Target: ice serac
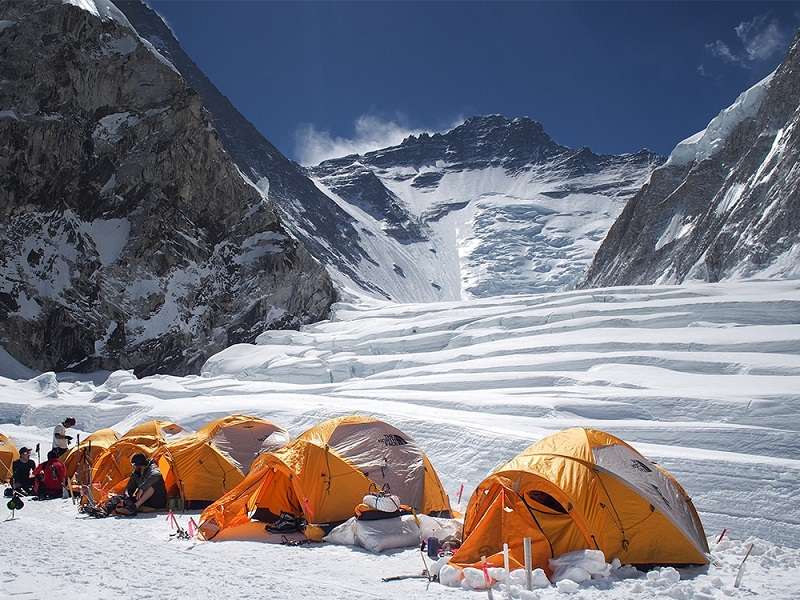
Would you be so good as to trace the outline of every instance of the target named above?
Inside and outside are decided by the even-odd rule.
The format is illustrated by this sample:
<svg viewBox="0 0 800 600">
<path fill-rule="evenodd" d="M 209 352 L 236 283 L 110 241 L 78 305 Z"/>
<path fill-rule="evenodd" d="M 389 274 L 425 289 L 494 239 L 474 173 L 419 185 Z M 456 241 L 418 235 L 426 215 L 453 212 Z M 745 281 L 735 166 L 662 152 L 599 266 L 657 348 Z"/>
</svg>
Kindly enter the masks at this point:
<svg viewBox="0 0 800 600">
<path fill-rule="evenodd" d="M 411 300 L 450 299 L 563 290 L 581 280 L 601 240 L 626 202 L 664 159 L 646 150 L 633 154 L 602 156 L 586 148 L 573 149 L 555 143 L 539 123 L 530 119 L 492 115 L 472 117 L 448 132 L 411 136 L 396 146 L 367 153 L 328 160 L 308 170 L 320 187 L 339 203 L 371 225 L 374 236 L 384 235 L 403 249 L 391 272 L 365 263 L 361 271 L 397 299 Z M 372 255 L 378 263 L 390 262 L 380 257 L 380 247 Z"/>
<path fill-rule="evenodd" d="M 170 59 L 139 34 L 117 7 L 106 0 L 25 0 L 0 3 L 0 164 L 0 345 L 24 365 L 43 370 L 134 368 L 140 374 L 163 372 L 179 374 L 197 372 L 207 357 L 233 343 L 251 341 L 267 328 L 297 327 L 326 317 L 336 293 L 324 269 L 287 230 L 263 194 L 265 186 L 245 179 L 226 151 L 200 96 L 187 85 Z"/>
<path fill-rule="evenodd" d="M 785 60 L 773 73 L 739 96 L 735 102 L 712 120 L 707 128 L 677 145 L 667 162 L 653 173 L 649 181 L 629 202 L 599 249 L 583 285 L 594 286 L 648 283 L 679 283 L 692 279 L 711 281 L 742 278 L 800 278 L 800 39 L 799 35 L 794 41 Z"/>
</svg>

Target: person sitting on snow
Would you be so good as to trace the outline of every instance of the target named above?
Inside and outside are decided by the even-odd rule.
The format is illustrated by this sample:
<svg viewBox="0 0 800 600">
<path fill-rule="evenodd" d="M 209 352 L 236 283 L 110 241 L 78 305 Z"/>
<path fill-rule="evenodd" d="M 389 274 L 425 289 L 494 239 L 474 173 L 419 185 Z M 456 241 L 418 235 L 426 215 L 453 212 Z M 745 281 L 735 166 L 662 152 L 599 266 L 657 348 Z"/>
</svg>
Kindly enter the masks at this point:
<svg viewBox="0 0 800 600">
<path fill-rule="evenodd" d="M 60 456 L 67 452 L 69 444 L 72 440 L 72 436 L 68 436 L 66 432 L 67 429 L 75 426 L 76 420 L 72 417 L 68 417 L 63 422 L 56 425 L 54 429 L 52 448 L 56 451 L 58 456 Z"/>
<path fill-rule="evenodd" d="M 124 495 L 117 495 L 108 500 L 102 508 L 102 512 L 107 515 L 115 512 L 119 514 L 134 515 L 144 506 L 154 509 L 166 509 L 167 501 L 166 489 L 163 477 L 155 462 L 149 459 L 142 452 L 132 455 L 131 462 L 133 470 L 128 481 Z"/>
<path fill-rule="evenodd" d="M 31 449 L 23 446 L 19 451 L 19 459 L 12 462 L 12 489 L 18 490 L 27 494 L 31 494 L 33 490 L 35 480 L 31 473 L 36 467 L 35 462 L 30 458 L 31 454 Z"/>
<path fill-rule="evenodd" d="M 40 500 L 53 499 L 62 497 L 64 487 L 66 484 L 66 469 L 63 463 L 59 460 L 59 455 L 55 449 L 51 449 L 48 453 L 47 457 L 47 461 L 41 464 L 34 470 L 33 474 L 35 481 L 34 488 L 34 492 Z"/>
</svg>

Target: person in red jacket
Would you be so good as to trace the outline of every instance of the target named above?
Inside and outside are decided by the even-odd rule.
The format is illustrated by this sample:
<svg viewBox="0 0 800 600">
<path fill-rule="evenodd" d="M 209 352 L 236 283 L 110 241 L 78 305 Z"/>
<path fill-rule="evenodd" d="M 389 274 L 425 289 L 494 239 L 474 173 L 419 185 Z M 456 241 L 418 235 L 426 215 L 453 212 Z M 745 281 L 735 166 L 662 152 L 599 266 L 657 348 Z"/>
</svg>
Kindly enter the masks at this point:
<svg viewBox="0 0 800 600">
<path fill-rule="evenodd" d="M 60 460 L 57 451 L 51 450 L 47 456 L 47 461 L 41 464 L 34 470 L 33 474 L 36 481 L 34 487 L 34 492 L 40 500 L 48 499 L 61 498 L 66 479 L 66 469 L 64 465 Z"/>
</svg>

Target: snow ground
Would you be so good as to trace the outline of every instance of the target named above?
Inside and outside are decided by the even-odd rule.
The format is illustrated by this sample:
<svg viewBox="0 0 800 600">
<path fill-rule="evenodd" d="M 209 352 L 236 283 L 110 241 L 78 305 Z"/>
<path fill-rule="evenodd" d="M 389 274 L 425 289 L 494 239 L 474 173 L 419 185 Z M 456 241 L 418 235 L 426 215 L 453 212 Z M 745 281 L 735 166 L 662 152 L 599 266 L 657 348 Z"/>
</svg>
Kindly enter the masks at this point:
<svg viewBox="0 0 800 600">
<path fill-rule="evenodd" d="M 136 378 L 118 371 L 107 380 L 45 374 L 31 380 L 0 379 L 0 430 L 21 445 L 39 442 L 47 449 L 52 425 L 71 413 L 85 432 L 110 425 L 121 431 L 151 417 L 171 418 L 192 429 L 225 413 L 244 412 L 265 416 L 296 433 L 325 418 L 353 412 L 379 415 L 414 436 L 430 457 L 453 499 L 462 481 L 467 493 L 492 469 L 544 435 L 573 425 L 591 425 L 617 434 L 674 473 L 693 498 L 710 538 L 726 527 L 732 539 L 713 550 L 720 563 L 704 572 L 684 571 L 680 583 L 641 578 L 583 584 L 576 598 L 672 598 L 684 600 L 738 597 L 797 598 L 800 573 L 800 281 L 782 281 L 615 288 L 414 305 L 387 304 L 337 305 L 334 320 L 305 328 L 302 332 L 266 332 L 256 345 L 234 346 L 209 359 L 202 376 Z M 253 541 L 230 541 L 196 544 L 170 540 L 164 517 L 144 517 L 131 521 L 78 519 L 69 500 L 28 504 L 15 520 L 1 524 L 6 544 L 0 546 L 0 597 L 46 598 L 56 589 L 85 598 L 160 597 L 294 598 L 312 592 L 321 598 L 461 598 L 476 594 L 416 580 L 382 583 L 379 577 L 418 572 L 421 560 L 413 549 L 377 556 L 346 547 L 324 546 L 293 548 Z M 751 540 L 755 543 L 741 590 L 732 590 L 736 567 Z M 539 598 L 561 597 L 555 587 L 537 593 Z M 28 572 L 13 566 L 19 555 Z M 14 368 L 7 356 L 0 366 Z M 57 547 L 59 561 L 48 560 Z"/>
</svg>

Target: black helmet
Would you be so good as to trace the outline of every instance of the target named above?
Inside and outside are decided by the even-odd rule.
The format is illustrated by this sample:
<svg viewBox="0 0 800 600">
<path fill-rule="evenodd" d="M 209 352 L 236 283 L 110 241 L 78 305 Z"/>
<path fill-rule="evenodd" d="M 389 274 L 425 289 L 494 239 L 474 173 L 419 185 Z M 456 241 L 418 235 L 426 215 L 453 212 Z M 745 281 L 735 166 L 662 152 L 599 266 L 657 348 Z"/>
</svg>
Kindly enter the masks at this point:
<svg viewBox="0 0 800 600">
<path fill-rule="evenodd" d="M 132 456 L 131 460 L 131 464 L 136 467 L 141 467 L 146 466 L 149 462 L 146 456 L 142 453 L 137 453 Z"/>
</svg>

